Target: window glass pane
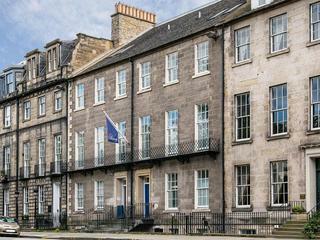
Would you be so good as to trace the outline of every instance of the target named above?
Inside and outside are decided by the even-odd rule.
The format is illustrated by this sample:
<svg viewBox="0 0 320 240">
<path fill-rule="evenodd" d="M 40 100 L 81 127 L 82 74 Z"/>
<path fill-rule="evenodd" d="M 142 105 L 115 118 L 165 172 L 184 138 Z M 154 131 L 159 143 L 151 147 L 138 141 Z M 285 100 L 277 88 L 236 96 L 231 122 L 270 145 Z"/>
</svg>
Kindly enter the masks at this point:
<svg viewBox="0 0 320 240">
<path fill-rule="evenodd" d="M 241 140 L 250 138 L 250 93 L 245 93 L 236 96 L 236 126 L 237 140 Z"/>
<path fill-rule="evenodd" d="M 272 196 L 272 204 L 275 205 L 287 204 L 288 202 L 288 178 L 287 167 L 287 163 L 286 161 L 282 161 L 280 162 L 275 162 L 271 163 L 271 182 L 272 188 L 271 186 Z"/>
<path fill-rule="evenodd" d="M 283 15 L 272 18 L 271 19 L 270 23 L 271 33 L 271 52 L 279 51 L 284 49 L 287 48 L 287 16 L 288 15 L 284 14 Z"/>
<path fill-rule="evenodd" d="M 271 112 L 272 120 L 271 127 L 272 125 L 272 135 L 277 134 L 286 133 L 287 131 L 287 117 L 288 119 L 287 112 L 287 105 L 288 107 L 287 100 L 287 86 L 288 85 L 285 84 L 277 86 L 271 88 L 271 100 L 272 108 Z"/>
<path fill-rule="evenodd" d="M 236 169 L 236 201 L 237 206 L 241 207 L 242 206 L 250 206 L 250 166 L 248 165 L 244 165 L 240 166 L 237 166 Z"/>
</svg>

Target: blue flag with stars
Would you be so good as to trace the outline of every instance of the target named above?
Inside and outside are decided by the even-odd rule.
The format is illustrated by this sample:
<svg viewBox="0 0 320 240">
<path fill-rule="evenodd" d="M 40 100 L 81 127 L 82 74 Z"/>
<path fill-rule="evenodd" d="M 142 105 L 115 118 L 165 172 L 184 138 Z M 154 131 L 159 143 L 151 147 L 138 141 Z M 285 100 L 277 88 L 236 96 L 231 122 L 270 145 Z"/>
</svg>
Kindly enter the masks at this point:
<svg viewBox="0 0 320 240">
<path fill-rule="evenodd" d="M 119 143 L 119 135 L 118 131 L 114 125 L 111 119 L 110 120 L 108 116 L 106 116 L 106 125 L 108 141 L 112 143 Z"/>
</svg>

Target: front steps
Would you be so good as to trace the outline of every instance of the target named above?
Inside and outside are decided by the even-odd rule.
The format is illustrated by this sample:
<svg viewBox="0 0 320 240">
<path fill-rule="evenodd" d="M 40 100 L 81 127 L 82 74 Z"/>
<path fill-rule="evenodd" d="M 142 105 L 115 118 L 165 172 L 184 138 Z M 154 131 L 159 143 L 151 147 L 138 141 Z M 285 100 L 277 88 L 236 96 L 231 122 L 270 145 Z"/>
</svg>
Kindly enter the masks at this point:
<svg viewBox="0 0 320 240">
<path fill-rule="evenodd" d="M 288 221 L 283 225 L 279 228 L 274 230 L 272 236 L 273 238 L 277 238 L 282 239 L 280 238 L 289 239 L 306 239 L 305 235 L 303 234 L 304 226 L 307 222 L 307 215 L 305 214 L 301 214 L 297 215 L 293 215 L 291 220 Z"/>
</svg>

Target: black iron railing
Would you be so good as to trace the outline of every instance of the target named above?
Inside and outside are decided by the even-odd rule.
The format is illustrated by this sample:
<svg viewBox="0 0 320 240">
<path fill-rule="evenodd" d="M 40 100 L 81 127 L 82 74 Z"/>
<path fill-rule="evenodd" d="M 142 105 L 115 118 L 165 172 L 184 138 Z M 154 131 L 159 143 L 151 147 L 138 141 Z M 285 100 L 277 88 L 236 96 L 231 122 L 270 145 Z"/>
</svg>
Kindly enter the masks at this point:
<svg viewBox="0 0 320 240">
<path fill-rule="evenodd" d="M 118 224 L 120 228 L 130 230 L 137 226 L 137 224 L 152 223 L 154 231 L 176 234 L 215 234 L 224 233 L 237 235 L 248 233 L 262 235 L 270 235 L 274 229 L 280 226 L 290 219 L 291 213 L 287 207 L 276 211 L 262 212 L 229 212 L 224 215 L 222 213 L 202 212 L 188 212 L 165 213 L 161 210 L 153 210 L 153 204 L 138 203 L 133 206 L 107 206 L 98 211 L 93 209 L 80 213 L 70 214 L 68 222 L 69 226 L 73 228 L 94 229 L 106 229 L 111 228 Z"/>
<path fill-rule="evenodd" d="M 129 163 L 132 161 L 136 162 L 158 160 L 174 159 L 181 158 L 185 158 L 189 156 L 196 155 L 215 153 L 219 153 L 219 140 L 212 138 L 203 140 L 186 142 L 182 142 L 178 144 L 170 145 L 165 145 L 157 147 L 152 147 L 147 150 L 136 150 L 132 153 L 128 151 L 116 154 L 106 155 L 102 158 L 87 159 L 79 164 L 79 162 L 74 162 L 70 163 L 69 167 L 69 171 L 75 171 L 83 169 L 91 169 L 99 167 L 104 167 L 123 164 Z"/>
<path fill-rule="evenodd" d="M 65 213 L 54 214 L 50 213 L 46 213 L 44 214 L 37 214 L 35 218 L 34 215 L 30 216 L 22 216 L 21 220 L 19 222 L 20 227 L 24 230 L 27 229 L 31 229 L 31 228 L 39 230 L 43 230 L 58 229 L 56 228 L 63 229 L 67 229 L 67 214 Z"/>
<path fill-rule="evenodd" d="M 9 181 L 11 176 L 10 172 L 11 172 L 10 170 L 12 169 L 8 168 L 4 170 L 1 170 L 0 173 L 0 182 L 5 182 Z"/>
<path fill-rule="evenodd" d="M 20 167 L 20 179 L 29 179 L 31 176 L 31 167 L 29 166 L 23 166 L 25 167 Z"/>
<path fill-rule="evenodd" d="M 67 169 L 67 166 L 66 162 L 62 161 L 55 161 L 50 163 L 50 174 L 53 175 L 59 175 L 65 173 Z"/>
<path fill-rule="evenodd" d="M 45 176 L 46 170 L 46 164 L 38 164 L 34 166 L 34 172 L 36 177 L 41 177 Z"/>
</svg>

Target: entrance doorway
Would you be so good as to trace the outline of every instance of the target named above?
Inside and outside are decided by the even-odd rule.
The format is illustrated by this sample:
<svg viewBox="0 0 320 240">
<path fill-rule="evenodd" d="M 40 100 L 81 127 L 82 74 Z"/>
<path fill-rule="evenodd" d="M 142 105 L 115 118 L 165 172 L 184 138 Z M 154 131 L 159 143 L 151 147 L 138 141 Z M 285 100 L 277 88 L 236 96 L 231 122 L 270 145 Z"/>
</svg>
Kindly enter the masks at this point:
<svg viewBox="0 0 320 240">
<path fill-rule="evenodd" d="M 150 181 L 149 177 L 144 177 L 143 180 L 143 195 L 144 211 L 144 217 L 147 218 L 150 216 Z"/>
<path fill-rule="evenodd" d="M 59 227 L 60 225 L 60 204 L 61 194 L 60 187 L 60 183 L 53 183 L 53 209 L 52 207 L 53 213 L 53 223 L 54 227 Z"/>
<path fill-rule="evenodd" d="M 123 217 L 124 219 L 126 215 L 127 205 L 127 182 L 125 178 L 121 178 L 123 179 L 118 179 L 118 184 L 117 182 L 118 188 L 119 190 L 117 191 L 119 202 L 119 203 L 117 206 L 117 218 L 122 219 Z"/>
<path fill-rule="evenodd" d="M 316 197 L 317 207 L 319 207 L 318 204 L 319 206 L 320 200 L 320 158 L 318 158 L 314 161 L 316 161 Z"/>
</svg>

